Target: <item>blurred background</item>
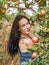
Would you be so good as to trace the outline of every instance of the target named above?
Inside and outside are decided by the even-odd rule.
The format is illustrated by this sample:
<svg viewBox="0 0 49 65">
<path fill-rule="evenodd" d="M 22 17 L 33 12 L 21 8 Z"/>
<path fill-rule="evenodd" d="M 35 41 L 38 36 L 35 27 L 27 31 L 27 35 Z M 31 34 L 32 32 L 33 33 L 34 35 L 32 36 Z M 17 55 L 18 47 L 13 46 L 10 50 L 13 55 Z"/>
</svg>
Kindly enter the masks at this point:
<svg viewBox="0 0 49 65">
<path fill-rule="evenodd" d="M 7 47 L 8 41 L 10 34 L 11 29 L 14 18 L 19 14 L 27 16 L 30 20 L 31 26 L 31 33 L 37 35 L 37 34 L 43 39 L 38 42 L 42 42 L 43 44 L 43 40 L 45 44 L 46 42 L 46 45 L 49 41 L 49 33 L 48 35 L 49 31 L 49 0 L 0 0 L 0 65 L 19 65 L 19 61 L 20 59 L 19 56 L 19 52 L 14 58 L 10 58 L 12 57 L 8 54 Z M 49 54 L 49 51 L 48 52 Z"/>
</svg>

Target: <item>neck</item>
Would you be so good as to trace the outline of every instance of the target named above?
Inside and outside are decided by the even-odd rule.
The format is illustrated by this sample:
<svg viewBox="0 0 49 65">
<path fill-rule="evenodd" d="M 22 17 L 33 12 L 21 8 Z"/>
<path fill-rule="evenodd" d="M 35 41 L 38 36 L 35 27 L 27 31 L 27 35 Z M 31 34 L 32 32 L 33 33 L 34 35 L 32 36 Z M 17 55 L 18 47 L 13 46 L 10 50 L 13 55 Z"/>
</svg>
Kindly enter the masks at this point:
<svg viewBox="0 0 49 65">
<path fill-rule="evenodd" d="M 21 37 L 29 37 L 29 34 L 21 34 Z"/>
</svg>

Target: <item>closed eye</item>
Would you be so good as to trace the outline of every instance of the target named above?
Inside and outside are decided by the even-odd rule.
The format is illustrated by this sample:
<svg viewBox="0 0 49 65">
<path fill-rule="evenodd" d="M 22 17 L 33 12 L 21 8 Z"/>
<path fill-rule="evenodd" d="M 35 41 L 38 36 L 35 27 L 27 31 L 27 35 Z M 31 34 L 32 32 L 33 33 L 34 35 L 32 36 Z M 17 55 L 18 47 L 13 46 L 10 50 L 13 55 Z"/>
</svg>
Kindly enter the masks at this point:
<svg viewBox="0 0 49 65">
<path fill-rule="evenodd" d="M 25 25 L 24 23 L 21 27 L 25 26 Z"/>
<path fill-rule="evenodd" d="M 28 24 L 29 24 L 29 22 L 25 23 Z"/>
</svg>

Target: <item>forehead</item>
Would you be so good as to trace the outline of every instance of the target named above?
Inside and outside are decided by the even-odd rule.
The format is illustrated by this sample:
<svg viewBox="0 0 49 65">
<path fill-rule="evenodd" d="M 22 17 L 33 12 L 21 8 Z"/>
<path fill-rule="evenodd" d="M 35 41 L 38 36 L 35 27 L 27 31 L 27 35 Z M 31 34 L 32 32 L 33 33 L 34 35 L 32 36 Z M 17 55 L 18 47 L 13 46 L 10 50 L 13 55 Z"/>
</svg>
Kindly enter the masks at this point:
<svg viewBox="0 0 49 65">
<path fill-rule="evenodd" d="M 27 23 L 29 21 L 25 18 L 22 18 L 19 22 L 19 24 L 20 26 Z"/>
</svg>

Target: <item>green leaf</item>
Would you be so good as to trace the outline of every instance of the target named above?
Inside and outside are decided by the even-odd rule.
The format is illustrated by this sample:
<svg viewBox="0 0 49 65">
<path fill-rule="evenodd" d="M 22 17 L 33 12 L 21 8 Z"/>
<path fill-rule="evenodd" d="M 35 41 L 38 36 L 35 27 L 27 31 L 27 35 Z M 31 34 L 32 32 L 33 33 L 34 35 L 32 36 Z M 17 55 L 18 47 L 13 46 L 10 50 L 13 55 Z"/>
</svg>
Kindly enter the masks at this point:
<svg viewBox="0 0 49 65">
<path fill-rule="evenodd" d="M 32 53 L 36 50 L 31 49 L 27 49 L 27 51 L 30 53 Z"/>
</svg>

